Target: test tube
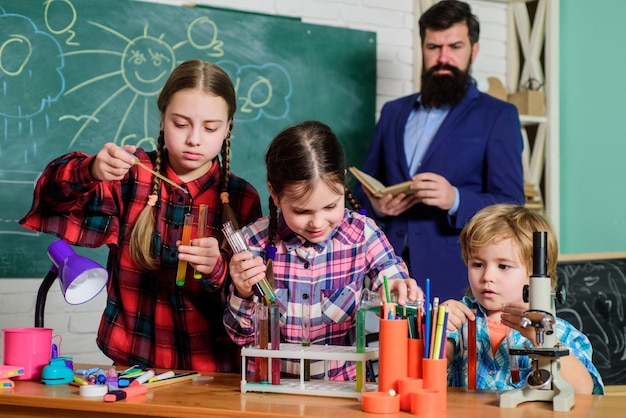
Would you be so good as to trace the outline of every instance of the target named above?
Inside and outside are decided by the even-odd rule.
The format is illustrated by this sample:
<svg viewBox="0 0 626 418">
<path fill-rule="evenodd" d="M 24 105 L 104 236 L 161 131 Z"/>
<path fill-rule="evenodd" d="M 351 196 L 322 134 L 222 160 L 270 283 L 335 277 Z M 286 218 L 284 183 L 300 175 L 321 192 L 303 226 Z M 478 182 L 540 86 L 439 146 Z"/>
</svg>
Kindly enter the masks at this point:
<svg viewBox="0 0 626 418">
<path fill-rule="evenodd" d="M 269 334 L 268 325 L 268 306 L 259 303 L 255 303 L 255 344 L 258 349 L 267 349 L 268 347 Z M 268 357 L 257 357 L 255 360 L 255 378 L 257 383 L 268 383 Z"/>
<path fill-rule="evenodd" d="M 512 335 L 513 330 L 510 327 L 507 334 L 507 348 L 509 351 L 509 363 L 511 375 L 511 384 L 516 384 L 520 383 L 520 376 L 518 360 L 518 356 L 516 355 L 510 354 L 510 350 L 514 347 L 512 347 L 513 340 Z"/>
<path fill-rule="evenodd" d="M 196 237 L 201 238 L 205 237 L 206 231 L 206 227 L 208 207 L 206 204 L 200 204 L 199 207 L 198 228 Z M 194 279 L 201 279 L 203 274 L 195 270 L 194 275 Z"/>
<path fill-rule="evenodd" d="M 365 321 L 365 314 L 366 310 L 361 308 L 356 310 L 356 349 L 357 353 L 364 353 L 366 344 Z M 363 384 L 363 361 L 357 361 L 356 366 L 356 392 L 362 392 Z"/>
<path fill-rule="evenodd" d="M 468 320 L 468 338 L 467 336 L 468 344 L 468 390 L 476 390 L 476 383 L 477 361 L 477 355 L 476 348 L 477 350 L 476 329 L 476 320 Z M 473 313 L 476 313 L 475 309 Z"/>
<path fill-rule="evenodd" d="M 271 304 L 269 307 L 271 347 L 272 350 L 280 350 L 280 325 L 279 321 L 280 317 L 280 308 L 278 304 Z M 281 358 L 272 358 L 271 384 L 276 385 L 280 384 Z"/>
<path fill-rule="evenodd" d="M 223 224 L 223 233 L 234 252 L 238 253 L 246 251 L 250 251 L 240 230 L 235 230 L 231 222 L 228 221 Z M 260 298 L 265 298 L 268 303 L 273 302 L 276 298 L 274 291 L 265 278 L 253 286 L 254 293 Z"/>
<path fill-rule="evenodd" d="M 305 299 L 303 296 L 301 303 L 301 342 L 303 347 L 308 347 L 311 345 L 310 336 L 311 319 L 310 312 L 310 298 L 308 297 Z M 311 378 L 310 373 L 310 359 L 304 359 L 304 381 L 310 381 Z"/>
<path fill-rule="evenodd" d="M 190 212 L 184 215 L 184 223 L 182 237 L 182 245 L 189 245 L 190 243 L 193 223 L 193 216 Z M 184 286 L 185 282 L 187 267 L 187 261 L 183 260 L 179 260 L 178 265 L 176 280 L 176 286 Z"/>
</svg>

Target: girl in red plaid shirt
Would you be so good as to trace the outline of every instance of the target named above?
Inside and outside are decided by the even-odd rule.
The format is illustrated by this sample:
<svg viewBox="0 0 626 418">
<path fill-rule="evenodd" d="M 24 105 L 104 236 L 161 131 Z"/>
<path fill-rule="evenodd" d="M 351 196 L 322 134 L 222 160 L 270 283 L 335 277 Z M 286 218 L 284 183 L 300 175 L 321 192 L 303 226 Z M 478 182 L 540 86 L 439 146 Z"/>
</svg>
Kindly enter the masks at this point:
<svg viewBox="0 0 626 418">
<path fill-rule="evenodd" d="M 102 352 L 119 365 L 229 372 L 237 371 L 239 363 L 238 351 L 227 335 L 222 324 L 229 253 L 221 249 L 221 226 L 226 219 L 241 225 L 254 221 L 262 214 L 258 192 L 248 183 L 229 172 L 230 137 L 236 105 L 235 91 L 229 76 L 218 65 L 191 59 L 176 67 L 166 82 L 158 99 L 161 121 L 157 150 L 148 152 L 131 145 L 105 144 L 95 156 L 73 151 L 50 162 L 36 184 L 32 209 L 20 222 L 26 228 L 57 235 L 72 244 L 93 247 L 105 245 L 109 247 L 108 267 L 109 275 L 107 304 L 98 330 L 97 343 Z M 193 213 L 192 237 L 197 237 L 199 204 L 208 205 L 207 230 L 204 238 L 193 238 L 189 245 L 181 245 L 184 214 Z M 176 285 L 176 275 L 179 259 L 189 264 L 183 286 Z M 144 165 L 168 178 L 179 187 L 163 181 L 135 163 L 137 159 Z M 202 277 L 195 280 L 194 272 Z"/>
<path fill-rule="evenodd" d="M 280 311 L 281 342 L 303 343 L 302 311 L 310 312 L 310 344 L 351 345 L 355 342 L 355 317 L 361 291 L 365 286 L 374 291 L 382 290 L 383 276 L 387 276 L 390 290 L 398 293 L 398 303 L 403 304 L 408 300 L 415 301 L 424 295 L 414 279 L 409 278 L 406 265 L 394 252 L 387 238 L 373 220 L 359 213 L 345 208 L 346 198 L 356 210 L 359 206 L 346 186 L 346 170 L 342 145 L 328 126 L 316 121 L 309 121 L 284 130 L 272 141 L 266 154 L 266 163 L 268 178 L 270 216 L 259 220 L 242 229 L 251 251 L 235 254 L 231 259 L 230 268 L 233 284 L 224 318 L 226 328 L 233 340 L 243 346 L 254 342 L 254 306 L 258 301 L 253 298 L 252 286 L 265 277 L 266 267 L 262 257 L 272 259 L 273 282 Z M 328 367 L 328 376 L 334 380 L 354 380 L 357 374 L 354 362 L 332 361 Z M 283 360 L 282 371 L 289 375 L 299 375 L 299 360 Z M 314 377 L 322 377 L 324 373 L 324 361 L 312 361 L 310 373 Z"/>
</svg>

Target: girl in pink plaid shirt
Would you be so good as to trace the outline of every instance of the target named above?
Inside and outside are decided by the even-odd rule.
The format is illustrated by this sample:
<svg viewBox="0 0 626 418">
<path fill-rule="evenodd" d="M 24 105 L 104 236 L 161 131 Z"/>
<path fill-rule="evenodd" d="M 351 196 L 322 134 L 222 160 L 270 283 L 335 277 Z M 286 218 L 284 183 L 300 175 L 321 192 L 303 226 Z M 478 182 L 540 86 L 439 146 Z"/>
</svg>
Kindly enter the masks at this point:
<svg viewBox="0 0 626 418">
<path fill-rule="evenodd" d="M 346 198 L 358 210 L 358 205 L 346 185 L 346 170 L 342 146 L 329 127 L 319 122 L 310 121 L 285 129 L 273 140 L 266 154 L 270 215 L 243 228 L 243 232 L 251 251 L 233 255 L 229 268 L 233 280 L 224 319 L 227 332 L 238 345 L 248 345 L 254 342 L 254 305 L 260 302 L 254 297 L 252 286 L 265 277 L 267 258 L 272 259 L 273 283 L 280 309 L 281 342 L 302 343 L 302 305 L 310 307 L 310 344 L 351 345 L 355 342 L 355 317 L 360 292 L 365 286 L 377 292 L 383 285 L 383 276 L 387 277 L 390 290 L 398 293 L 398 303 L 413 301 L 423 295 L 415 280 L 409 278 L 406 265 L 394 252 L 385 235 L 372 219 L 344 207 Z M 335 361 L 329 364 L 328 376 L 335 380 L 355 379 L 355 363 Z M 282 371 L 294 376 L 299 373 L 299 361 L 283 360 Z M 311 363 L 311 377 L 323 377 L 323 361 Z"/>
</svg>

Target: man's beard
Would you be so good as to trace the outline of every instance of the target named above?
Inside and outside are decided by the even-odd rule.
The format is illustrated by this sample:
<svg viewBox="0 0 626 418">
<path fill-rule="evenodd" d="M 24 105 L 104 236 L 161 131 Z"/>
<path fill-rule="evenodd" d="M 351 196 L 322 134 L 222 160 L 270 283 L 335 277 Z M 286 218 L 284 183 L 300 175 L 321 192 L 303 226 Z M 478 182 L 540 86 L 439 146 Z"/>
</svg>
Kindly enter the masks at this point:
<svg viewBox="0 0 626 418">
<path fill-rule="evenodd" d="M 422 103 L 428 108 L 436 108 L 446 106 L 454 107 L 462 100 L 465 95 L 471 78 L 469 73 L 470 69 L 469 65 L 466 71 L 462 71 L 457 67 L 445 64 L 439 64 L 422 73 L 421 79 L 422 83 L 421 96 Z M 441 70 L 447 70 L 451 74 L 435 74 Z"/>
</svg>

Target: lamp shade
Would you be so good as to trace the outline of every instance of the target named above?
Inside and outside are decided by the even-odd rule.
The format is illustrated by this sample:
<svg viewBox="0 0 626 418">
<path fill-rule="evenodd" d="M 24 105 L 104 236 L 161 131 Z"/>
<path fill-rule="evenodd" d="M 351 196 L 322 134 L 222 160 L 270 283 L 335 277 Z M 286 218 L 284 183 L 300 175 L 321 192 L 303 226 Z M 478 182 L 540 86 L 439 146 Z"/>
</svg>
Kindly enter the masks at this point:
<svg viewBox="0 0 626 418">
<path fill-rule="evenodd" d="M 66 242 L 62 240 L 58 240 L 51 243 L 48 248 L 48 254 L 53 263 L 52 270 L 56 269 L 62 292 L 67 303 L 74 305 L 84 303 L 92 299 L 99 294 L 106 284 L 108 279 L 108 273 L 106 269 L 96 262 L 88 258 L 76 254 L 70 245 Z"/>
</svg>

